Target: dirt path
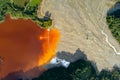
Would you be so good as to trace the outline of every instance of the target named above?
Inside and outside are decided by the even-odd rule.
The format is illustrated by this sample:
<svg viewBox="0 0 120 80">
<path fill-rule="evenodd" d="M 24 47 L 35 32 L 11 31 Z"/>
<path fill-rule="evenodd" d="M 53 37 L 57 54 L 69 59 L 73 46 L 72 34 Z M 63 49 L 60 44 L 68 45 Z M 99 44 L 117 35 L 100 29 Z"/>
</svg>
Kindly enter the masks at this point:
<svg viewBox="0 0 120 80">
<path fill-rule="evenodd" d="M 105 39 L 108 44 L 114 51 L 116 55 L 120 55 L 120 53 L 116 50 L 115 46 L 114 46 L 109 42 L 108 35 L 103 31 L 100 32 L 105 36 Z"/>
</svg>

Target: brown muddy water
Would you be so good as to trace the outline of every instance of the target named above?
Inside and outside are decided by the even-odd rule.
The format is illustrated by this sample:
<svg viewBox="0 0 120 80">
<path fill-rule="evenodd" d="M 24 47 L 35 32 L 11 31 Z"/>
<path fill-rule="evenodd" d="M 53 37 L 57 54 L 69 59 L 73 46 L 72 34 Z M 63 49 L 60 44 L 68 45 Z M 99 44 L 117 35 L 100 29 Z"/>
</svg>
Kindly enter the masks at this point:
<svg viewBox="0 0 120 80">
<path fill-rule="evenodd" d="M 55 52 L 57 48 L 57 43 L 59 42 L 60 34 L 58 30 L 56 29 L 50 29 L 50 31 L 46 30 L 48 29 L 43 29 L 39 27 L 36 23 L 29 19 L 26 20 L 22 19 L 10 19 L 12 18 L 8 15 L 7 14 L 5 21 L 1 23 L 0 24 L 0 57 L 1 61 L 0 66 L 0 77 L 2 77 L 8 74 L 8 73 L 20 70 L 22 70 L 26 71 L 33 68 L 37 66 L 41 66 L 49 62 L 51 58 L 55 56 Z"/>
</svg>

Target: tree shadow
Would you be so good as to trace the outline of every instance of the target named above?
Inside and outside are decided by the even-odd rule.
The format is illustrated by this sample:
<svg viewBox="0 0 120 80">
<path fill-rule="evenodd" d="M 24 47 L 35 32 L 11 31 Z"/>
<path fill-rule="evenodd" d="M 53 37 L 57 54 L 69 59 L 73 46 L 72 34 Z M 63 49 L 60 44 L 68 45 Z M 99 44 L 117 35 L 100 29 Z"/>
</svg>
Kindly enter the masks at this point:
<svg viewBox="0 0 120 80">
<path fill-rule="evenodd" d="M 79 60 L 88 61 L 89 61 L 94 68 L 97 74 L 99 73 L 97 66 L 95 62 L 96 61 L 92 61 L 88 60 L 86 54 L 83 54 L 85 53 L 78 48 L 75 52 L 75 53 L 66 52 L 66 51 L 57 52 L 57 57 L 60 59 L 66 60 L 66 61 L 74 63 L 75 62 Z M 55 67 L 59 67 L 63 64 L 60 63 L 58 64 L 51 64 L 45 65 L 45 68 L 50 69 Z"/>
<path fill-rule="evenodd" d="M 48 10 L 47 12 L 46 10 L 45 15 L 43 18 L 36 18 L 40 21 L 47 21 L 51 20 L 50 17 L 51 19 L 51 14 Z"/>
<path fill-rule="evenodd" d="M 57 56 L 58 58 L 63 60 L 63 59 L 69 62 L 74 62 L 80 59 L 87 60 L 87 58 L 85 54 L 78 48 L 75 52 L 75 53 L 66 52 L 66 51 L 57 52 Z M 45 68 L 50 69 L 51 68 L 58 67 L 62 66 L 62 63 L 57 63 L 59 64 L 49 64 L 45 65 Z"/>
<path fill-rule="evenodd" d="M 119 67 L 115 65 L 114 65 L 112 70 L 107 69 L 107 68 L 102 70 L 98 75 L 97 78 L 98 76 L 99 80 L 102 80 L 106 78 L 108 80 L 120 80 L 120 67 Z"/>
<path fill-rule="evenodd" d="M 48 64 L 44 67 L 48 69 L 49 69 L 48 72 L 50 71 L 50 73 L 52 69 L 54 72 L 52 72 L 53 76 L 53 78 L 55 74 L 59 75 L 63 76 L 65 75 L 60 75 L 62 74 L 62 71 L 65 71 L 65 74 L 66 75 L 68 79 L 68 76 L 66 74 L 71 74 L 71 72 L 75 72 L 78 68 L 78 70 L 81 69 L 81 70 L 84 69 L 85 71 L 85 67 L 90 68 L 91 71 L 89 71 L 85 74 L 91 75 L 93 77 L 98 78 L 98 80 L 102 80 L 103 78 L 104 77 L 105 77 L 111 80 L 116 80 L 118 79 L 119 80 L 117 76 L 117 79 L 116 78 L 115 76 L 117 75 L 118 77 L 118 72 L 120 76 L 120 68 L 116 65 L 114 65 L 112 70 L 110 70 L 106 68 L 104 69 L 100 72 L 98 72 L 98 69 L 96 64 L 95 61 L 91 61 L 87 59 L 87 57 L 84 53 L 83 51 L 82 51 L 78 48 L 75 52 L 74 54 L 65 51 L 57 52 L 57 57 L 60 57 L 58 58 L 63 59 L 72 63 L 70 65 L 68 68 L 62 67 L 61 68 L 61 64 L 56 64 L 58 65 L 52 64 Z M 40 68 L 36 67 L 26 72 L 23 72 L 22 70 L 10 73 L 4 78 L 0 80 L 31 80 L 30 76 L 31 77 L 32 76 L 32 78 L 35 78 L 32 80 L 39 80 L 40 76 L 40 74 L 42 74 L 45 70 L 41 73 L 39 71 Z M 59 69 L 61 72 L 59 73 L 61 74 L 57 73 L 57 70 Z M 34 76 L 31 75 L 32 74 L 30 73 L 35 73 Z M 47 74 L 47 72 L 44 73 Z M 91 74 L 88 73 L 91 72 Z M 83 74 L 78 74 L 81 75 Z M 54 73 L 55 71 L 56 73 Z M 92 74 L 93 72 L 93 76 Z M 28 73 L 29 75 L 27 75 Z M 83 76 L 85 76 L 84 74 Z M 116 79 L 113 79 L 114 78 Z"/>
<path fill-rule="evenodd" d="M 40 73 L 40 71 L 38 67 L 34 68 L 26 72 L 23 72 L 22 70 L 14 72 L 9 73 L 9 74 L 2 79 L 0 80 L 30 80 L 31 75 L 32 77 L 32 78 L 39 75 Z M 80 59 L 85 61 L 89 61 L 87 60 L 87 56 L 83 53 L 85 52 L 83 52 L 78 48 L 75 52 L 74 54 L 69 52 L 64 51 L 58 52 L 57 53 L 57 57 L 60 57 L 58 58 L 63 59 L 67 61 L 75 63 L 74 62 Z M 44 66 L 44 67 L 48 69 L 56 67 L 60 67 L 62 65 L 60 64 L 56 64 L 58 65 L 52 64 L 48 64 Z M 31 73 L 38 73 L 33 75 L 35 76 L 32 76 L 33 74 Z M 90 62 L 95 63 L 93 61 Z M 96 66 L 96 64 L 93 65 Z"/>
<path fill-rule="evenodd" d="M 49 20 L 51 16 L 51 14 L 48 10 L 47 12 L 46 10 L 44 18 L 45 20 Z"/>
<path fill-rule="evenodd" d="M 90 61 L 88 60 L 86 55 L 85 55 L 83 51 L 82 51 L 78 48 L 75 52 L 74 54 L 69 52 L 64 51 L 58 52 L 57 51 L 57 56 L 59 59 L 63 59 L 69 62 L 71 62 L 69 66 L 67 68 L 57 64 L 48 64 L 46 67 L 50 69 L 48 70 L 42 74 L 38 77 L 33 79 L 34 80 L 40 80 L 38 79 L 43 80 L 90 80 L 88 79 L 92 76 L 96 76 L 97 70 L 98 72 L 97 68 L 96 63 L 92 61 Z"/>
<path fill-rule="evenodd" d="M 14 72 L 8 74 L 7 76 L 0 80 L 19 80 L 21 78 L 26 79 L 25 74 L 22 70 Z"/>
<path fill-rule="evenodd" d="M 74 54 L 69 52 L 64 51 L 60 52 L 57 52 L 57 57 L 61 59 L 64 59 L 69 62 L 74 62 L 78 60 L 79 59 L 87 60 L 87 56 L 83 53 L 85 52 L 83 52 L 78 48 L 75 52 Z"/>
<path fill-rule="evenodd" d="M 29 70 L 25 72 L 22 70 L 17 71 L 9 73 L 8 75 L 1 79 L 0 80 L 30 80 L 35 77 L 39 76 L 41 73 L 45 71 L 46 70 L 40 67 L 34 67 L 34 68 Z"/>
<path fill-rule="evenodd" d="M 120 14 L 119 16 L 120 12 L 120 2 L 116 2 L 114 6 L 107 11 L 107 16 L 114 16 L 116 18 L 120 18 Z"/>
</svg>

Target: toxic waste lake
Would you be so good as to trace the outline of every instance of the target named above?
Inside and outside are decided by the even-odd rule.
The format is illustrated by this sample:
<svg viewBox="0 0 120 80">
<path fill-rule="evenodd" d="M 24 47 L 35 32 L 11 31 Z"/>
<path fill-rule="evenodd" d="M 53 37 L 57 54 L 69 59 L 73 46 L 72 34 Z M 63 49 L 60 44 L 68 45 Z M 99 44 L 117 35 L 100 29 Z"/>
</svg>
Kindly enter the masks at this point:
<svg viewBox="0 0 120 80">
<path fill-rule="evenodd" d="M 60 34 L 58 30 L 57 29 L 53 29 L 47 30 L 49 29 L 43 29 L 39 27 L 36 23 L 29 19 L 11 19 L 10 15 L 7 15 L 5 21 L 1 23 L 0 24 L 0 58 L 1 58 L 3 62 L 0 65 L 0 77 L 3 76 L 7 75 L 8 73 L 20 70 L 24 70 L 25 71 L 30 69 L 36 66 L 40 66 L 49 62 L 51 58 L 55 56 L 55 52 L 57 48 L 57 43 L 59 42 Z"/>
</svg>

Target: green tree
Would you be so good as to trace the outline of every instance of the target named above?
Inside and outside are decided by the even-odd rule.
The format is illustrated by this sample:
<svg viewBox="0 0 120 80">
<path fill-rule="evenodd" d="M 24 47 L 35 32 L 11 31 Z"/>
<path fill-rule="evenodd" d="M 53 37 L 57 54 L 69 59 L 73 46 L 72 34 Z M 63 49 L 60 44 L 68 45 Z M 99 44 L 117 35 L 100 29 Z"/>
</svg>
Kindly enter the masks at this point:
<svg viewBox="0 0 120 80">
<path fill-rule="evenodd" d="M 96 74 L 95 70 L 89 61 L 79 60 L 75 62 L 70 64 L 71 65 L 67 68 L 62 67 L 58 67 L 50 69 L 42 74 L 40 77 L 33 79 L 34 80 L 89 80 L 90 78 L 95 76 Z M 98 79 L 96 78 L 95 78 L 96 80 Z"/>
</svg>

